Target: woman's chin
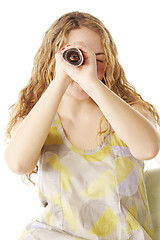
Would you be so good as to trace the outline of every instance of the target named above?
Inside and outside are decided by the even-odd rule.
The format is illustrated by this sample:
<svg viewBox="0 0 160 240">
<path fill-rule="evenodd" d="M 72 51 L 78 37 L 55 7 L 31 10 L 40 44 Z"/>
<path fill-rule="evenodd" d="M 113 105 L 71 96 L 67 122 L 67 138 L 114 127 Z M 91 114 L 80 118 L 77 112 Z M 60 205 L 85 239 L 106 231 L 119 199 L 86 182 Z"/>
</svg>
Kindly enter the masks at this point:
<svg viewBox="0 0 160 240">
<path fill-rule="evenodd" d="M 72 81 L 67 90 L 67 93 L 78 100 L 84 100 L 89 98 L 89 96 L 79 85 L 79 84 L 74 81 Z"/>
</svg>

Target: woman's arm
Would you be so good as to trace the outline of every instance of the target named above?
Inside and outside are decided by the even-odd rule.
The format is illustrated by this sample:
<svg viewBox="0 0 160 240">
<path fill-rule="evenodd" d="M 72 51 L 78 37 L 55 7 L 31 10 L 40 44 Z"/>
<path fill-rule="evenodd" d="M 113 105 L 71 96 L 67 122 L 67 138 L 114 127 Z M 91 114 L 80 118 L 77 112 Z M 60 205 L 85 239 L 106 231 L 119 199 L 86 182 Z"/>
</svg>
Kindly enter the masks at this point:
<svg viewBox="0 0 160 240">
<path fill-rule="evenodd" d="M 96 58 L 95 53 L 87 47 L 84 43 L 80 42 L 76 42 L 71 44 L 72 46 L 80 48 L 83 52 L 85 60 L 84 64 L 81 67 L 77 68 L 68 65 L 62 60 L 63 67 L 67 74 L 78 83 L 81 87 L 95 102 L 99 107 L 108 121 L 109 121 L 111 125 L 115 131 L 123 141 L 127 144 L 130 149 L 131 153 L 138 159 L 145 160 L 154 158 L 158 153 L 160 146 L 160 133 L 156 129 L 152 123 L 152 122 L 147 119 L 145 115 L 141 111 L 137 111 L 135 105 L 135 109 L 128 104 L 100 81 L 97 76 L 97 71 Z M 62 55 L 63 50 L 58 54 Z"/>
<path fill-rule="evenodd" d="M 141 107 L 136 105 L 132 107 L 123 100 L 102 83 L 100 80 L 96 79 L 95 81 L 93 80 L 83 83 L 83 88 L 87 93 L 97 104 L 100 108 L 104 115 L 120 138 L 126 143 L 134 157 L 141 160 L 146 160 L 154 158 L 158 153 L 160 146 L 160 133 L 156 129 L 150 120 L 147 119 L 147 113 L 144 112 Z"/>
<path fill-rule="evenodd" d="M 55 115 L 60 102 L 70 82 L 70 77 L 67 78 L 65 73 L 63 76 L 61 73 L 57 75 L 62 77 L 57 77 L 51 82 L 49 86 L 36 104 L 24 120 L 21 119 L 16 125 L 10 141 L 6 148 L 4 156 L 6 161 L 8 165 L 11 170 L 18 174 L 25 174 L 32 171 L 35 167 L 37 163 L 41 150 L 47 136 Z"/>
</svg>

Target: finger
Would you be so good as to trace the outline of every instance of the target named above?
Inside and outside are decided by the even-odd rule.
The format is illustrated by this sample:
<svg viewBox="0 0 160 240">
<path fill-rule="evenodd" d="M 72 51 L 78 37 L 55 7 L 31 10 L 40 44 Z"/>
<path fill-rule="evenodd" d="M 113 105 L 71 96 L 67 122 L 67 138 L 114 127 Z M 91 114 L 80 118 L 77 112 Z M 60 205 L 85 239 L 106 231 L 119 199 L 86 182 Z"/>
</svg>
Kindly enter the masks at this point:
<svg viewBox="0 0 160 240">
<path fill-rule="evenodd" d="M 60 53 L 62 53 L 66 50 L 70 48 L 72 48 L 71 44 L 67 44 L 67 45 L 63 47 L 63 48 L 58 51 Z"/>
<path fill-rule="evenodd" d="M 91 52 L 91 51 L 85 43 L 80 41 L 76 41 L 78 42 L 73 42 L 70 44 L 68 44 L 58 51 L 60 51 L 62 53 L 70 48 L 78 48 L 85 53 L 90 52 Z"/>
<path fill-rule="evenodd" d="M 71 45 L 72 47 L 77 48 L 81 50 L 84 56 L 88 56 L 89 55 L 91 51 L 85 43 L 80 41 L 76 41 L 78 42 L 73 42 Z"/>
<path fill-rule="evenodd" d="M 90 62 L 90 60 L 95 58 L 95 53 L 83 42 L 75 42 L 71 45 L 73 46 L 80 49 L 81 50 L 83 55 L 86 62 L 88 63 L 89 60 Z"/>
</svg>

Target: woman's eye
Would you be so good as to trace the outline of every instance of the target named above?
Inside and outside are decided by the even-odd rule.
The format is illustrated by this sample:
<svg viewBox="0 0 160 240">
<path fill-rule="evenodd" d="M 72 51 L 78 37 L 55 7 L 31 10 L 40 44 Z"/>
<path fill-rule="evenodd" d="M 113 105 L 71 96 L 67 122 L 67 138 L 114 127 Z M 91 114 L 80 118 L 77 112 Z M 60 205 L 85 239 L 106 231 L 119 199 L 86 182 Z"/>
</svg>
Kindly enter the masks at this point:
<svg viewBox="0 0 160 240">
<path fill-rule="evenodd" d="M 96 59 L 97 62 L 103 63 L 103 61 L 101 60 Z"/>
</svg>

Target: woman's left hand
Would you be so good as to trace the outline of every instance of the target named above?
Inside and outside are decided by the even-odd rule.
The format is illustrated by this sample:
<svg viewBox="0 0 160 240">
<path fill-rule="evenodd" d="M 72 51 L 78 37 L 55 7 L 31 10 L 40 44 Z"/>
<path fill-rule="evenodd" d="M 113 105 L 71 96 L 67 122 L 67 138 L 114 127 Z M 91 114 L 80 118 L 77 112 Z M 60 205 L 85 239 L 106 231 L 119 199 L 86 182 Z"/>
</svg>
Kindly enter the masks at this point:
<svg viewBox="0 0 160 240">
<path fill-rule="evenodd" d="M 61 54 L 63 68 L 67 75 L 68 75 L 83 88 L 88 83 L 91 81 L 94 82 L 92 81 L 98 80 L 97 73 L 97 69 L 96 56 L 94 52 L 90 49 L 82 42 L 74 42 L 73 44 L 67 45 L 59 51 L 60 56 Z M 82 51 L 84 58 L 84 62 L 81 66 L 77 67 L 73 66 L 65 61 L 62 56 L 64 51 L 69 49 L 71 48 L 78 48 Z"/>
</svg>

